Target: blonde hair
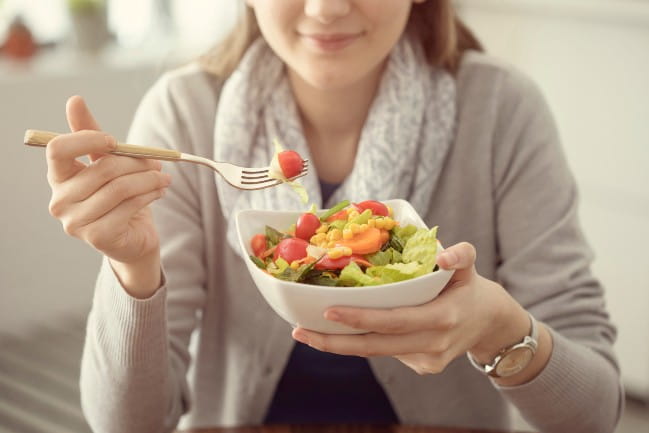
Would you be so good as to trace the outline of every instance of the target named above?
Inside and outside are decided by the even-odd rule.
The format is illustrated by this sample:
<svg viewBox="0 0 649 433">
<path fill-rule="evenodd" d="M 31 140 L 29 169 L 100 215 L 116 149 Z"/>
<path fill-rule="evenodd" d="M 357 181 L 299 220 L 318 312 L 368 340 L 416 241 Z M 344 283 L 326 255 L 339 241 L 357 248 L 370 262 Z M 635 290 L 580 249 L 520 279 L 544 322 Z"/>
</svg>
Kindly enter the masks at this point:
<svg viewBox="0 0 649 433">
<path fill-rule="evenodd" d="M 482 45 L 469 29 L 457 16 L 451 0 L 429 0 L 422 3 L 413 4 L 406 30 L 416 39 L 420 40 L 428 62 L 432 65 L 444 68 L 453 74 L 457 73 L 463 53 L 468 50 L 484 51 Z M 221 78 L 229 76 L 236 68 L 247 49 L 261 34 L 252 8 L 247 5 L 245 11 L 241 16 L 231 32 L 221 42 L 206 53 L 199 60 L 204 70 Z"/>
</svg>

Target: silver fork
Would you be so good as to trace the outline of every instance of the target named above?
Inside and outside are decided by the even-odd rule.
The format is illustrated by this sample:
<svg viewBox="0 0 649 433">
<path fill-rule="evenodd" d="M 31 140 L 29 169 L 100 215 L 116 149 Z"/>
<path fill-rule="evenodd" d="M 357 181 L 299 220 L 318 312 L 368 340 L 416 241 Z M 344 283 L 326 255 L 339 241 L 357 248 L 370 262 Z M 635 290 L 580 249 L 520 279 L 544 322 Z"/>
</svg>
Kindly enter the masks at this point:
<svg viewBox="0 0 649 433">
<path fill-rule="evenodd" d="M 276 186 L 284 182 L 268 176 L 269 167 L 243 167 L 225 162 L 219 162 L 206 158 L 174 150 L 119 143 L 116 150 L 109 152 L 113 154 L 138 158 L 155 159 L 176 162 L 180 161 L 189 162 L 206 166 L 217 172 L 232 186 L 243 190 L 256 190 Z M 26 130 L 23 144 L 32 146 L 45 147 L 54 138 L 60 134 L 46 131 L 32 130 Z M 308 173 L 308 160 L 303 160 L 303 168 L 299 174 L 289 179 L 294 180 L 304 176 Z"/>
</svg>

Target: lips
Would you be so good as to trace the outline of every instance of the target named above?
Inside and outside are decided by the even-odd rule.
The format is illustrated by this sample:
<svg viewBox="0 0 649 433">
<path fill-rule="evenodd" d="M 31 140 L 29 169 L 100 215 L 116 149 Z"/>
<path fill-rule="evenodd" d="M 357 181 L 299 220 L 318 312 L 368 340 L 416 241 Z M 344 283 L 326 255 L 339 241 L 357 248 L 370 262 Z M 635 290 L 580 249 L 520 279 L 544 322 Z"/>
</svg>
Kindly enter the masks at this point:
<svg viewBox="0 0 649 433">
<path fill-rule="evenodd" d="M 339 51 L 350 45 L 362 36 L 362 33 L 305 33 L 299 35 L 309 46 L 318 50 L 328 52 Z"/>
</svg>

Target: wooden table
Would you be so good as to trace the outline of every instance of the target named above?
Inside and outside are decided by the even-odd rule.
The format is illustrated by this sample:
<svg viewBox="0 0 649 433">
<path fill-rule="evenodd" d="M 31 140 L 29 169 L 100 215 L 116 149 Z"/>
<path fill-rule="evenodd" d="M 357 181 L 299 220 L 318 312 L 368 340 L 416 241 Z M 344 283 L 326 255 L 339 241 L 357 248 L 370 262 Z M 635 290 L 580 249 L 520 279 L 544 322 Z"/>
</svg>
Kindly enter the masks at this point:
<svg viewBox="0 0 649 433">
<path fill-rule="evenodd" d="M 511 433 L 509 432 L 491 430 L 451 428 L 438 427 L 404 426 L 368 425 L 278 425 L 225 428 L 215 428 L 184 431 L 178 433 Z"/>
</svg>

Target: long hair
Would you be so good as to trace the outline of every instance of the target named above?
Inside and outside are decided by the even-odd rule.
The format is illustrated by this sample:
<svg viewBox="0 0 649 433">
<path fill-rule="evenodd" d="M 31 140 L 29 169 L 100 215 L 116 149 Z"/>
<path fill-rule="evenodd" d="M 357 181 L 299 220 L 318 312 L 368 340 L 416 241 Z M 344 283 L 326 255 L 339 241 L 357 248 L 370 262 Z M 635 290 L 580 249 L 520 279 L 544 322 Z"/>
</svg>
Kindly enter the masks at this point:
<svg viewBox="0 0 649 433">
<path fill-rule="evenodd" d="M 415 40 L 420 40 L 427 60 L 431 65 L 441 67 L 453 74 L 457 72 L 464 52 L 468 50 L 484 51 L 482 45 L 465 24 L 457 16 L 451 0 L 429 0 L 422 3 L 413 4 L 406 29 Z M 252 8 L 246 5 L 246 9 L 233 29 L 221 42 L 211 49 L 200 58 L 200 63 L 205 71 L 222 78 L 229 76 L 236 68 L 247 49 L 261 34 Z"/>
</svg>

